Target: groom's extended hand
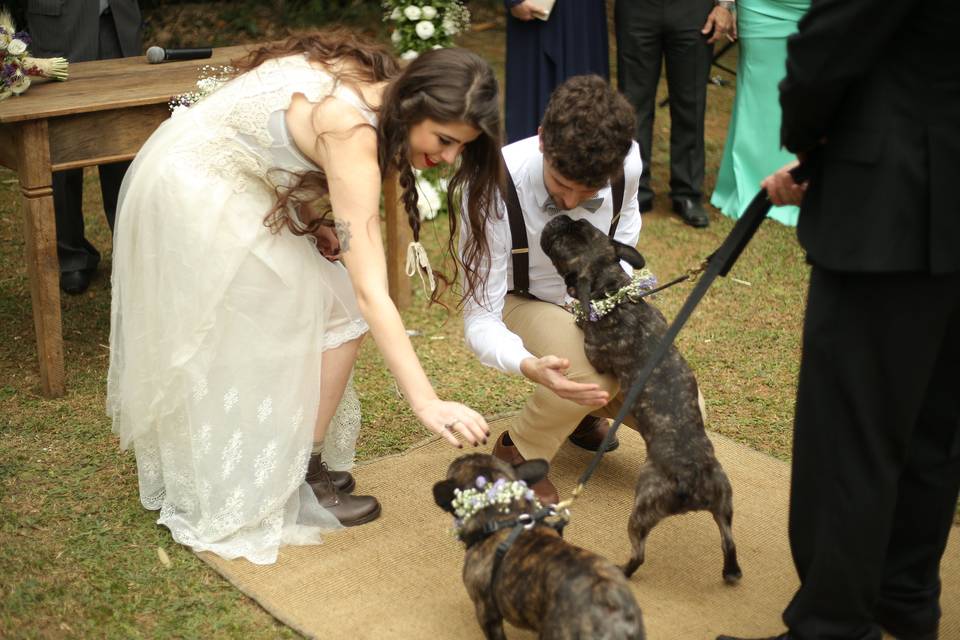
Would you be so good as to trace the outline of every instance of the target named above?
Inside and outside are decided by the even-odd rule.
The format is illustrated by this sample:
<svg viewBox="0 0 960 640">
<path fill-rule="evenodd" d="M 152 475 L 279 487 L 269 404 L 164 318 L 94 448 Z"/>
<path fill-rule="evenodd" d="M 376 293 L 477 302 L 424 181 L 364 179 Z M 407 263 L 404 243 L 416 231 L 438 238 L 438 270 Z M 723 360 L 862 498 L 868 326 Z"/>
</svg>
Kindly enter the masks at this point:
<svg viewBox="0 0 960 640">
<path fill-rule="evenodd" d="M 596 384 L 587 384 L 575 382 L 568 379 L 565 375 L 570 366 L 569 360 L 550 355 L 539 358 L 526 357 L 520 364 L 521 371 L 525 377 L 548 388 L 560 397 L 587 406 L 603 406 L 609 402 L 609 394 Z"/>
</svg>

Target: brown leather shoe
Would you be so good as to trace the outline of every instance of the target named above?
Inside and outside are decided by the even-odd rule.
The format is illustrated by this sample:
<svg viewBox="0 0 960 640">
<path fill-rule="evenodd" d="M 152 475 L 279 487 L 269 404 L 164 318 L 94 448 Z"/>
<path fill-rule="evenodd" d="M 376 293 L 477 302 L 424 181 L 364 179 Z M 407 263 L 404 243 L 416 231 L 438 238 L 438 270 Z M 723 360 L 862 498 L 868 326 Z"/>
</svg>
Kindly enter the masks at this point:
<svg viewBox="0 0 960 640">
<path fill-rule="evenodd" d="M 599 449 L 603 439 L 609 430 L 610 425 L 610 421 L 605 418 L 586 415 L 567 439 L 578 447 L 595 452 Z M 610 452 L 618 448 L 620 444 L 618 439 L 615 435 L 614 438 L 607 447 L 606 452 Z"/>
<path fill-rule="evenodd" d="M 492 451 L 492 455 L 507 463 L 515 466 L 524 462 L 524 458 L 519 452 L 516 446 L 512 444 L 508 445 L 504 445 L 504 439 L 507 435 L 507 432 L 503 432 L 497 440 Z M 533 485 L 531 488 L 542 505 L 553 505 L 559 503 L 559 496 L 555 487 L 548 477 L 544 477 L 543 479 Z"/>
<path fill-rule="evenodd" d="M 372 496 L 356 496 L 348 494 L 339 493 L 333 483 L 331 474 L 318 454 L 310 459 L 308 465 L 307 476 L 308 482 L 321 505 L 335 516 L 341 524 L 348 527 L 362 524 L 372 521 L 380 515 L 381 507 L 378 501 Z"/>
<path fill-rule="evenodd" d="M 341 471 L 337 471 L 326 469 L 338 493 L 347 494 L 352 492 L 356 485 L 355 479 L 349 472 Z M 317 478 L 311 475 L 311 469 L 319 469 L 321 453 L 313 453 L 311 456 L 308 466 L 306 481 L 311 484 L 318 482 Z"/>
</svg>

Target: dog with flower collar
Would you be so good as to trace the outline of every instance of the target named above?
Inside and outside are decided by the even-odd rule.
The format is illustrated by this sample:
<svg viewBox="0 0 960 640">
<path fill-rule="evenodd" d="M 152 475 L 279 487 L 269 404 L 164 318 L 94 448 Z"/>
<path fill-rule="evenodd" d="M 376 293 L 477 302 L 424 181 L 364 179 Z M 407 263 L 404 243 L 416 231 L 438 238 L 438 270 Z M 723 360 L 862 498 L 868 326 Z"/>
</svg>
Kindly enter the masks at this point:
<svg viewBox="0 0 960 640">
<path fill-rule="evenodd" d="M 730 585 L 741 578 L 732 531 L 732 488 L 706 434 L 698 386 L 694 374 L 675 346 L 671 347 L 630 409 L 647 447 L 647 456 L 637 480 L 634 507 L 627 527 L 634 553 L 622 569 L 629 578 L 644 561 L 646 536 L 663 517 L 698 510 L 710 510 L 720 530 L 723 553 L 723 579 Z M 548 221 L 541 234 L 541 247 L 565 281 L 570 295 L 578 301 L 577 325 L 583 328 L 585 355 L 597 371 L 615 374 L 624 393 L 632 386 L 668 329 L 663 315 L 638 294 L 636 283 L 622 270 L 621 259 L 639 270 L 646 264 L 642 255 L 634 248 L 613 240 L 584 220 L 575 221 L 561 214 Z"/>
<path fill-rule="evenodd" d="M 444 479 L 432 487 L 436 503 L 455 517 L 454 528 L 457 537 L 467 546 L 462 577 L 467 591 L 474 603 L 477 617 L 487 640 L 505 640 L 503 619 L 517 627 L 538 631 L 540 640 L 604 638 L 611 640 L 644 640 L 641 611 L 621 571 L 605 558 L 568 543 L 543 518 L 553 511 L 542 507 L 529 487 L 547 475 L 548 463 L 541 459 L 527 461 L 514 467 L 489 454 L 468 454 L 453 460 Z"/>
</svg>

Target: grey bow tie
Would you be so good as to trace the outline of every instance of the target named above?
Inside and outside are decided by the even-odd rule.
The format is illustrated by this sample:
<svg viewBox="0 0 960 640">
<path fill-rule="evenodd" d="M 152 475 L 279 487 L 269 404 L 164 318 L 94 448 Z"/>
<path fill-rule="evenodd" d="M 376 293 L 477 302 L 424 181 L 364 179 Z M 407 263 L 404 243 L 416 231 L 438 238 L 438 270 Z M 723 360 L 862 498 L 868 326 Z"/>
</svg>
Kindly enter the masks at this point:
<svg viewBox="0 0 960 640">
<path fill-rule="evenodd" d="M 604 199 L 603 197 L 594 197 L 581 202 L 577 207 L 585 209 L 592 213 L 597 211 L 603 203 Z M 557 214 L 563 211 L 553 202 L 552 197 L 548 197 L 543 207 L 544 211 L 550 214 Z"/>
</svg>

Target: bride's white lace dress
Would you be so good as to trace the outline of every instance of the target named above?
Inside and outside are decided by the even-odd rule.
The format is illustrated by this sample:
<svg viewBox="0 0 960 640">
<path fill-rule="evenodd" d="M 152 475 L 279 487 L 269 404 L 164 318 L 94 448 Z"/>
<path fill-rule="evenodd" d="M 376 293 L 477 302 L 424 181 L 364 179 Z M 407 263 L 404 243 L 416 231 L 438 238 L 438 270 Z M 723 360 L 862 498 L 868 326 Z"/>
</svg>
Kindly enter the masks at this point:
<svg viewBox="0 0 960 640">
<path fill-rule="evenodd" d="M 146 508 L 160 511 L 159 520 L 180 543 L 228 558 L 245 557 L 254 563 L 274 563 L 279 545 L 319 543 L 321 533 L 341 527 L 335 518 L 320 506 L 304 480 L 319 399 L 322 352 L 366 332 L 345 268 L 322 257 L 309 237 L 272 232 L 262 223 L 275 198 L 275 188 L 313 165 L 296 150 L 285 129 L 284 114 L 295 92 L 314 102 L 332 94 L 352 103 L 373 123 L 374 117 L 351 90 L 336 84 L 299 55 L 270 61 L 238 77 L 159 127 L 140 151 L 125 178 L 120 196 L 113 249 L 111 347 L 107 406 L 122 447 L 135 448 L 141 500 Z M 359 406 L 350 388 L 325 440 L 333 468 L 350 468 L 359 420 Z"/>
</svg>

